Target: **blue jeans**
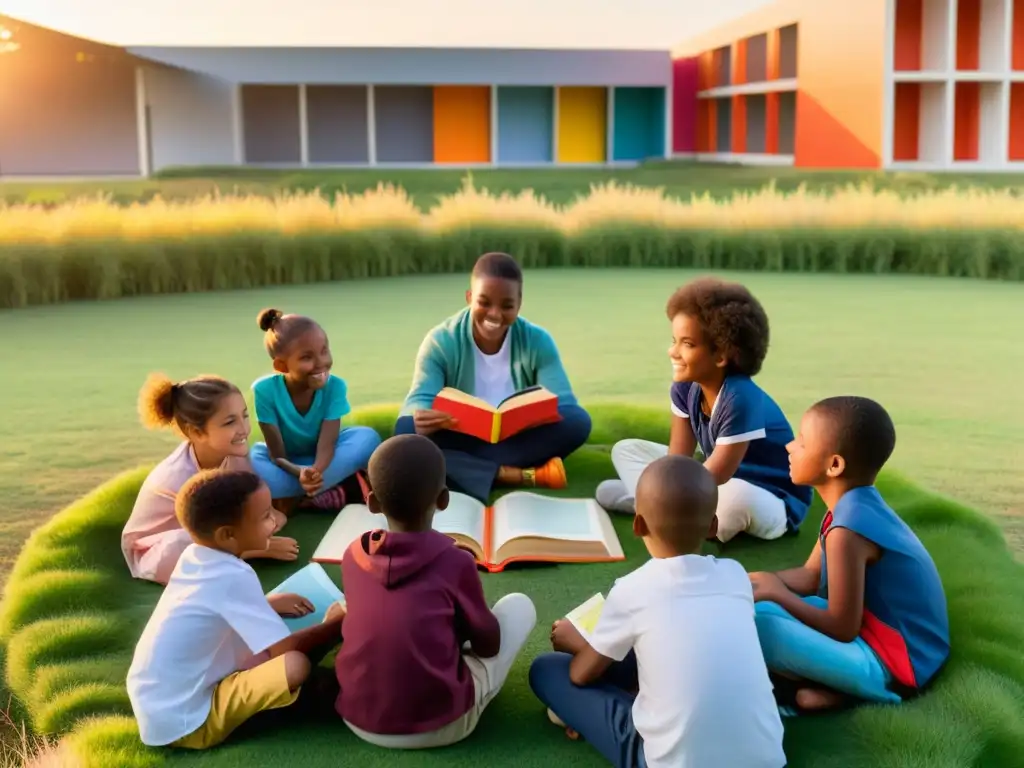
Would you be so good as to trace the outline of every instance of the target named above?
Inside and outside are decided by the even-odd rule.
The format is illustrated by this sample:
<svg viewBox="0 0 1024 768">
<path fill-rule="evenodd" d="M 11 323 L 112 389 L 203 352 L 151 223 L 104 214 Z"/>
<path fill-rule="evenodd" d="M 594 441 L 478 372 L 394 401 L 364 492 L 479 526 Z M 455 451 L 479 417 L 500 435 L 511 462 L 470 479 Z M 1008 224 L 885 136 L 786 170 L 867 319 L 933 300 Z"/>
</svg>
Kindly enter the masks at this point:
<svg viewBox="0 0 1024 768">
<path fill-rule="evenodd" d="M 760 602 L 756 604 L 755 619 L 761 646 L 767 667 L 771 671 L 820 685 L 868 701 L 886 703 L 899 703 L 902 697 L 887 688 L 892 678 L 876 654 L 864 640 L 859 637 L 851 642 L 840 642 L 802 623 L 775 602 Z M 820 609 L 827 607 L 827 601 L 819 597 L 813 596 L 802 598 L 809 604 Z"/>
<path fill-rule="evenodd" d="M 519 433 L 494 445 L 468 435 L 446 430 L 435 432 L 430 437 L 445 455 L 448 481 L 452 489 L 486 502 L 492 490 L 499 468 L 505 466 L 520 468 L 538 467 L 555 457 L 564 459 L 584 444 L 589 437 L 592 426 L 589 414 L 580 405 L 559 406 L 561 421 L 536 427 Z M 413 416 L 402 416 L 396 421 L 395 435 L 415 433 Z"/>
<path fill-rule="evenodd" d="M 642 739 L 633 725 L 632 711 L 637 683 L 636 657 L 632 652 L 621 662 L 613 663 L 599 682 L 585 687 L 574 686 L 569 677 L 569 669 L 572 657 L 569 653 L 551 652 L 537 657 L 532 664 L 529 673 L 529 682 L 534 694 L 570 728 L 575 731 L 613 765 L 619 768 L 645 768 L 646 764 Z"/>
<path fill-rule="evenodd" d="M 339 484 L 357 471 L 366 469 L 371 455 L 381 442 L 380 436 L 371 427 L 354 426 L 342 429 L 336 442 L 333 459 L 322 474 L 323 481 L 322 490 L 326 490 Z M 265 443 L 260 442 L 252 446 L 250 458 L 254 470 L 268 486 L 273 499 L 304 497 L 306 493 L 299 482 L 298 478 L 275 464 Z M 289 460 L 300 466 L 311 466 L 316 457 L 289 457 Z"/>
</svg>

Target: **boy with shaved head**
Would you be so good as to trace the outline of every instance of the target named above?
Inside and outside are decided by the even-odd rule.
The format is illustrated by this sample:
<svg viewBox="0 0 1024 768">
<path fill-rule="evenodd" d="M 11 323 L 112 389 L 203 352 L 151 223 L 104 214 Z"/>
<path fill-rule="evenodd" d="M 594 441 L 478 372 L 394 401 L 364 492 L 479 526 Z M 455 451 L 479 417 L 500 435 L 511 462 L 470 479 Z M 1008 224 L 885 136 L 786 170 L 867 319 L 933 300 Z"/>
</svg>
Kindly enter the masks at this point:
<svg viewBox="0 0 1024 768">
<path fill-rule="evenodd" d="M 622 767 L 681 768 L 692 766 L 743 766 L 747 768 L 781 768 L 786 764 L 781 720 L 758 641 L 749 576 L 738 562 L 699 555 L 703 540 L 716 534 L 718 489 L 715 479 L 698 461 L 678 454 L 654 460 L 643 472 L 637 485 L 634 533 L 643 540 L 652 560 L 614 583 L 592 635 L 586 640 L 567 619 L 555 622 L 552 631 L 553 652 L 535 659 L 530 670 L 530 687 L 549 709 L 549 717 L 575 737 L 581 736 L 614 765 Z"/>
</svg>

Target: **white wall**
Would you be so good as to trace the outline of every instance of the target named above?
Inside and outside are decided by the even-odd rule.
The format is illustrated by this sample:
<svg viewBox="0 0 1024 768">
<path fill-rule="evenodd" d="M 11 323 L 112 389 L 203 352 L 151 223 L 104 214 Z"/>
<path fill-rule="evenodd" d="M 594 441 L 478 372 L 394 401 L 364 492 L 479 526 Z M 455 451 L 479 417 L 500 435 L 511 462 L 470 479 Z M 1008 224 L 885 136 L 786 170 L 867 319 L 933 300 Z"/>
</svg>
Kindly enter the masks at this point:
<svg viewBox="0 0 1024 768">
<path fill-rule="evenodd" d="M 954 58 L 951 48 L 952 37 L 951 15 L 957 0 L 923 0 L 922 41 L 922 70 L 931 71 L 945 71 L 951 64 Z"/>
<path fill-rule="evenodd" d="M 1007 161 L 1008 149 L 1003 127 L 1009 119 L 1008 106 L 1009 88 L 1002 83 L 983 83 L 980 90 L 979 161 L 986 163 L 1003 163 Z"/>
<path fill-rule="evenodd" d="M 184 70 L 155 66 L 144 68 L 145 91 L 149 110 L 149 122 L 152 172 L 171 166 L 230 165 L 235 162 L 233 107 L 234 86 L 222 80 Z"/>
<path fill-rule="evenodd" d="M 945 83 L 924 83 L 921 87 L 921 102 L 919 118 L 919 162 L 944 163 L 951 158 L 953 117 L 948 108 L 947 90 L 951 87 Z"/>
<path fill-rule="evenodd" d="M 1008 10 L 1008 4 L 1013 0 L 982 0 L 980 34 L 980 69 L 987 72 L 1001 72 L 1009 69 L 1009 59 L 1007 25 L 1009 19 Z"/>
</svg>

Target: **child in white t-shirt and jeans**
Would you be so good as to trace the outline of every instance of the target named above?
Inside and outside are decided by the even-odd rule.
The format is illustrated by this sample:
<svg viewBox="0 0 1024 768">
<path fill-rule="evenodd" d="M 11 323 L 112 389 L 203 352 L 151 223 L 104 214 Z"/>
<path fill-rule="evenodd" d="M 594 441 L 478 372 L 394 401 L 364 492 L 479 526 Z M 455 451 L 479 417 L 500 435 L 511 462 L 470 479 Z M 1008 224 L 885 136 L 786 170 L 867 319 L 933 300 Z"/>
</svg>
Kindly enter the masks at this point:
<svg viewBox="0 0 1024 768">
<path fill-rule="evenodd" d="M 266 597 L 253 568 L 240 558 L 242 553 L 266 549 L 277 523 L 268 488 L 255 474 L 247 471 L 215 470 L 194 475 L 180 490 L 176 504 L 177 518 L 194 540 L 181 555 L 137 645 L 127 679 L 127 690 L 144 745 L 204 749 L 222 743 L 234 730 L 259 713 L 293 705 L 314 664 L 340 642 L 344 608 L 334 605 L 321 624 L 291 634 L 281 616 L 303 616 L 314 609 L 307 599 L 290 593 Z"/>
<path fill-rule="evenodd" d="M 718 489 L 714 478 L 698 461 L 676 454 L 655 460 L 643 472 L 637 485 L 634 534 L 642 538 L 653 559 L 614 583 L 592 635 L 585 639 L 568 619 L 554 622 L 551 637 L 554 651 L 534 660 L 529 677 L 532 690 L 549 709 L 549 717 L 573 738 L 582 737 L 615 766 L 626 768 L 703 768 L 707 766 L 754 768 L 782 768 L 785 764 L 782 723 L 758 640 L 752 591 L 747 573 L 738 562 L 699 554 L 703 540 L 716 534 Z"/>
</svg>

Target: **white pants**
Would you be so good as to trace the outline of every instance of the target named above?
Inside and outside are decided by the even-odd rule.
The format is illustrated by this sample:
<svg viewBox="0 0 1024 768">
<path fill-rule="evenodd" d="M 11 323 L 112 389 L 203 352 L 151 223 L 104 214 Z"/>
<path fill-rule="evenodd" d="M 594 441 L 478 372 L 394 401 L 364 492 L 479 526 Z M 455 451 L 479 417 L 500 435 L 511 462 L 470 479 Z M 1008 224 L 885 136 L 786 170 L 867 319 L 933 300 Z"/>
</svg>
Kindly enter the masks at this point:
<svg viewBox="0 0 1024 768">
<path fill-rule="evenodd" d="M 733 478 L 718 487 L 719 496 L 717 509 L 719 541 L 727 542 L 742 531 L 760 539 L 771 540 L 781 537 L 787 531 L 787 515 L 784 501 L 766 490 L 744 480 Z M 635 498 L 637 484 L 644 469 L 654 461 L 668 454 L 668 446 L 640 439 L 626 439 L 615 444 L 611 451 L 612 462 L 630 497 Z"/>
<path fill-rule="evenodd" d="M 513 593 L 503 597 L 495 603 L 493 610 L 500 626 L 500 645 L 498 654 L 490 658 L 480 658 L 468 650 L 463 655 L 474 681 L 475 699 L 473 706 L 464 714 L 452 722 L 434 731 L 407 735 L 372 734 L 357 728 L 346 721 L 350 730 L 361 739 L 376 746 L 393 749 L 418 749 L 448 746 L 466 738 L 474 731 L 484 710 L 497 695 L 504 684 L 515 660 L 525 644 L 537 621 L 536 609 L 530 598 L 523 594 Z"/>
</svg>

